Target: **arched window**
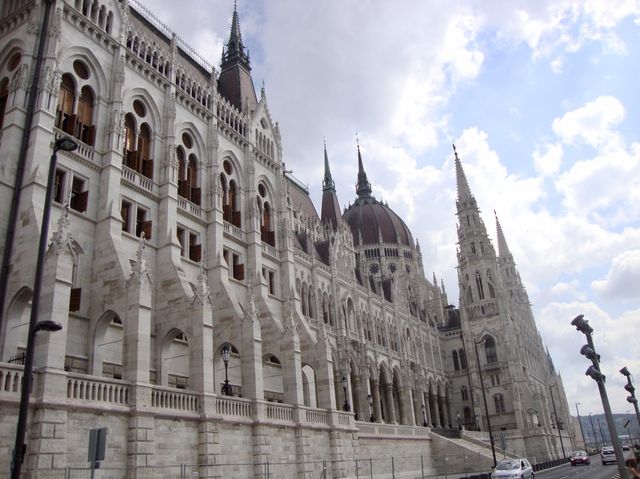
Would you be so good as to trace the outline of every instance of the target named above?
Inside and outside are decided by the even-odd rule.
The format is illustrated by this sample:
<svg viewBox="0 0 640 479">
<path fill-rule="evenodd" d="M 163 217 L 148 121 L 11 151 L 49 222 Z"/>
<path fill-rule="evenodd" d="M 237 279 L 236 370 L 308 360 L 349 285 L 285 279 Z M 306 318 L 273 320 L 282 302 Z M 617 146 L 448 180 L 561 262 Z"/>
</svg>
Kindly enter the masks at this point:
<svg viewBox="0 0 640 479">
<path fill-rule="evenodd" d="M 4 121 L 8 99 L 8 92 L 9 94 L 8 86 L 9 82 L 8 78 L 3 78 L 0 82 L 0 131 L 3 127 Z"/>
<path fill-rule="evenodd" d="M 485 347 L 485 351 L 487 363 L 493 363 L 497 362 L 496 345 L 494 339 L 490 337 L 486 337 L 484 343 Z"/>
<path fill-rule="evenodd" d="M 81 88 L 81 94 L 78 102 L 76 130 L 74 136 L 86 144 L 90 145 L 94 145 L 95 129 L 93 125 L 93 116 L 94 96 L 92 91 L 87 85 Z"/>
<path fill-rule="evenodd" d="M 125 117 L 125 124 L 123 152 L 123 164 L 127 167 L 151 179 L 153 178 L 152 141 L 152 129 L 148 123 L 141 120 L 147 116 L 147 109 L 143 103 L 139 100 L 133 100 L 133 112 L 127 113 Z M 137 125 L 140 125 L 138 130 Z"/>
<path fill-rule="evenodd" d="M 504 397 L 502 394 L 497 394 L 495 395 L 494 396 L 494 400 L 495 410 L 496 414 L 500 414 L 505 412 Z"/>
<path fill-rule="evenodd" d="M 230 209 L 231 216 L 230 221 L 234 226 L 240 227 L 240 212 L 238 208 L 238 193 L 236 183 L 233 179 L 229 183 L 228 195 L 228 199 L 227 203 Z"/>
<path fill-rule="evenodd" d="M 458 371 L 460 368 L 459 363 L 458 352 L 454 350 L 452 353 L 454 367 L 455 371 Z"/>
<path fill-rule="evenodd" d="M 181 137 L 182 143 L 176 150 L 176 154 L 178 163 L 178 195 L 188 200 L 197 205 L 201 205 L 201 190 L 198 179 L 198 158 L 195 152 L 195 143 L 191 136 L 188 132 L 184 132 Z M 226 185 L 226 178 L 223 187 Z M 223 174 L 220 179 L 223 180 Z"/>
<path fill-rule="evenodd" d="M 75 82 L 71 74 L 65 73 L 62 76 L 56 112 L 55 128 L 56 127 L 69 134 L 73 134 L 75 126 L 75 118 L 73 114 L 75 102 Z"/>
<path fill-rule="evenodd" d="M 138 146 L 137 150 L 139 154 L 140 172 L 145 176 L 149 178 L 153 178 L 153 161 L 150 157 L 151 141 L 151 131 L 149 126 L 147 123 L 143 123 L 140 129 L 140 133 L 138 137 Z"/>
<path fill-rule="evenodd" d="M 462 386 L 460 389 L 461 395 L 461 399 L 462 401 L 466 401 L 469 399 L 468 392 L 466 386 Z"/>
<path fill-rule="evenodd" d="M 478 298 L 481 300 L 485 297 L 484 293 L 483 284 L 481 276 L 479 272 L 477 272 L 475 276 L 477 289 L 478 294 Z"/>
<path fill-rule="evenodd" d="M 459 352 L 460 366 L 462 370 L 467 369 L 467 364 L 466 355 L 464 349 L 460 349 Z"/>
</svg>

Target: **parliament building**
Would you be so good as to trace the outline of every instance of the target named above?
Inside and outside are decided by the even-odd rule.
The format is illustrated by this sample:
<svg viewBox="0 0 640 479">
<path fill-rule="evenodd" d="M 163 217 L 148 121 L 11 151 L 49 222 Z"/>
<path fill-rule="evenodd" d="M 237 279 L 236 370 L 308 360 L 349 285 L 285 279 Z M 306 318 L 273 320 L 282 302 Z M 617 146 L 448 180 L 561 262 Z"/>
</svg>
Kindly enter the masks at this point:
<svg viewBox="0 0 640 479">
<path fill-rule="evenodd" d="M 73 477 L 73 468 L 86 468 L 90 430 L 107 427 L 106 455 L 98 477 L 356 478 L 368 466 L 377 471 L 406 468 L 434 475 L 492 467 L 490 425 L 497 454 L 526 456 L 534 463 L 556 458 L 571 450 L 570 415 L 562 383 L 537 329 L 529 300 L 498 218 L 494 246 L 454 147 L 457 217 L 450 220 L 457 232 L 458 298 L 448 298 L 443 281 L 426 277 L 420 245 L 400 216 L 378 199 L 366 171 L 367 158 L 356 144 L 350 161 L 358 166 L 355 191 L 336 191 L 327 147 L 316 155 L 324 170 L 321 205 L 315 206 L 306 187 L 284 168 L 286 140 L 269 110 L 265 89 L 256 90 L 236 8 L 219 14 L 233 18 L 220 64 L 210 64 L 137 0 L 6 0 L 0 3 L 0 242 L 3 259 L 0 282 L 0 471 L 11 468 L 28 336 L 38 246 L 52 154 L 56 156 L 47 247 L 37 319 L 62 324 L 60 332 L 39 331 L 34 337 L 34 361 L 23 477 Z M 73 137 L 78 149 L 54 151 L 57 139 Z M 341 212 L 338 193 L 351 204 Z"/>
</svg>

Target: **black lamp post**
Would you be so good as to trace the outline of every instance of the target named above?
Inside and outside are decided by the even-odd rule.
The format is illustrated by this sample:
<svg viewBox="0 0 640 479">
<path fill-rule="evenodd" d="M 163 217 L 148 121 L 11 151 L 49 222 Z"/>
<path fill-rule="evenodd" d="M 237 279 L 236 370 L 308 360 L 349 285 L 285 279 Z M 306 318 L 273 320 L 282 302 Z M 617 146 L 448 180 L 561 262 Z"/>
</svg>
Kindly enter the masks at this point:
<svg viewBox="0 0 640 479">
<path fill-rule="evenodd" d="M 461 417 L 459 412 L 456 412 L 456 416 L 458 424 L 458 430 L 460 430 L 462 429 L 461 424 Z"/>
<path fill-rule="evenodd" d="M 580 403 L 576 402 L 578 403 L 575 403 L 578 420 L 582 437 L 585 449 L 586 451 L 587 447 L 586 439 L 585 437 L 581 421 L 581 419 L 579 411 L 578 406 Z"/>
<path fill-rule="evenodd" d="M 34 286 L 26 348 L 18 421 L 12 461 L 11 479 L 19 479 L 26 449 L 25 440 L 33 363 L 35 348 L 35 336 L 38 331 L 56 332 L 62 329 L 61 324 L 50 320 L 38 321 L 38 314 L 45 257 L 47 247 L 48 231 L 57 160 L 57 151 L 73 151 L 79 146 L 74 139 L 67 137 L 62 137 L 55 141 L 50 161 L 48 177 L 44 202 L 34 282 Z"/>
<path fill-rule="evenodd" d="M 638 405 L 638 401 L 635 395 L 635 388 L 631 381 L 631 374 L 626 366 L 618 371 L 627 378 L 627 383 L 623 388 L 631 394 L 626 399 L 629 403 L 633 404 L 635 410 L 636 418 L 638 424 L 639 429 L 640 427 L 640 413 Z"/>
<path fill-rule="evenodd" d="M 231 346 L 229 343 L 225 343 L 222 348 L 221 352 L 222 358 L 225 368 L 225 379 L 224 384 L 222 387 L 222 395 L 231 396 L 233 395 L 233 390 L 229 383 L 228 376 L 228 366 L 231 350 Z"/>
<path fill-rule="evenodd" d="M 375 422 L 375 417 L 373 413 L 373 398 L 371 394 L 368 394 L 367 399 L 369 407 L 370 417 L 370 422 Z"/>
<path fill-rule="evenodd" d="M 423 421 L 423 427 L 427 427 L 428 426 L 426 414 L 426 408 L 424 402 L 421 406 Z"/>
<path fill-rule="evenodd" d="M 581 313 L 571 321 L 571 325 L 586 336 L 587 344 L 580 349 L 580 353 L 591 360 L 592 364 L 584 374 L 589 376 L 597 383 L 612 443 L 614 449 L 619 472 L 621 479 L 628 479 L 628 472 L 625 464 L 625 460 L 617 433 L 605 387 L 605 375 L 601 373 L 600 366 L 600 355 L 596 353 L 592 336 L 593 328 L 589 326 L 588 322 Z"/>
<path fill-rule="evenodd" d="M 493 465 L 494 469 L 497 464 L 495 449 L 495 445 L 490 421 L 489 412 L 488 408 L 481 367 L 479 358 L 478 347 L 477 349 L 478 344 L 484 344 L 484 339 L 479 340 L 474 340 L 474 346 L 478 369 L 479 377 L 483 399 L 485 410 L 487 422 L 488 431 L 490 436 L 490 443 L 492 452 L 493 460 Z"/>
<path fill-rule="evenodd" d="M 344 376 L 342 376 L 341 380 L 342 388 L 343 386 L 344 398 L 343 411 L 348 412 L 350 411 L 350 407 L 349 403 L 347 399 L 347 378 Z"/>
<path fill-rule="evenodd" d="M 552 390 L 553 385 L 550 384 L 549 386 L 552 403 L 554 414 L 555 422 L 558 434 L 560 441 L 561 448 L 563 456 L 562 455 L 563 459 L 566 457 L 561 430 L 562 422 L 559 418 L 557 414 L 554 398 Z"/>
</svg>

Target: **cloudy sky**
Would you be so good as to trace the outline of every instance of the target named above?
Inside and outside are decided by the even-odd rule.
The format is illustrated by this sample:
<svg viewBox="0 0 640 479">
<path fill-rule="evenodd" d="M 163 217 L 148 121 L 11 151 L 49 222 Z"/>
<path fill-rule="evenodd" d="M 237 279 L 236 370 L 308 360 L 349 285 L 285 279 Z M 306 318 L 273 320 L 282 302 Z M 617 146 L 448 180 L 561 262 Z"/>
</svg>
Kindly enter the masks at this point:
<svg viewBox="0 0 640 479">
<path fill-rule="evenodd" d="M 572 413 L 578 401 L 582 414 L 602 412 L 595 382 L 583 375 L 589 362 L 578 354 L 585 338 L 568 324 L 580 312 L 590 321 L 614 412 L 632 411 L 618 369 L 628 365 L 640 389 L 640 92 L 637 75 L 640 62 L 640 1 L 602 0 L 354 1 L 238 0 L 242 37 L 250 52 L 256 89 L 264 83 L 271 115 L 281 127 L 286 165 L 308 187 L 317 206 L 320 201 L 324 137 L 342 206 L 355 199 L 357 133 L 374 195 L 386 201 L 408 224 L 421 245 L 427 277 L 442 276 L 452 303 L 458 304 L 455 268 L 455 179 L 451 143 L 455 143 L 491 236 L 495 237 L 495 209 L 529 293 L 542 337 L 563 377 Z M 218 65 L 222 47 L 228 36 L 233 4 L 231 0 L 143 0 L 171 28 L 212 63 Z"/>
</svg>

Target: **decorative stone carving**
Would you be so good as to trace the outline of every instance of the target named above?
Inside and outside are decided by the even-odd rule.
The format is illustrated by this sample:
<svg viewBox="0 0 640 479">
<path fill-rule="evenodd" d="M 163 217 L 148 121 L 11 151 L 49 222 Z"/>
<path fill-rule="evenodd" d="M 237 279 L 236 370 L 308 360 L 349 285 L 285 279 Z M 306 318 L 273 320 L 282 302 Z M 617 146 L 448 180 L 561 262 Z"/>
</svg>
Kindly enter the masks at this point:
<svg viewBox="0 0 640 479">
<path fill-rule="evenodd" d="M 67 253 L 71 255 L 73 254 L 72 241 L 73 241 L 70 233 L 70 221 L 68 217 L 70 204 L 69 198 L 64 205 L 62 213 L 58 219 L 56 231 L 53 233 L 47 254 L 54 254 Z"/>
<path fill-rule="evenodd" d="M 146 240 L 143 232 L 140 237 L 139 244 L 136 254 L 136 261 L 132 269 L 131 275 L 129 279 L 129 284 L 136 283 L 140 285 L 146 281 L 150 284 L 152 284 L 152 278 L 146 255 Z"/>
<path fill-rule="evenodd" d="M 201 305 L 211 305 L 212 303 L 210 295 L 210 289 L 208 283 L 208 278 L 206 272 L 205 265 L 204 252 L 202 256 L 202 260 L 200 263 L 200 272 L 198 276 L 193 298 L 192 303 L 198 303 Z"/>
</svg>

